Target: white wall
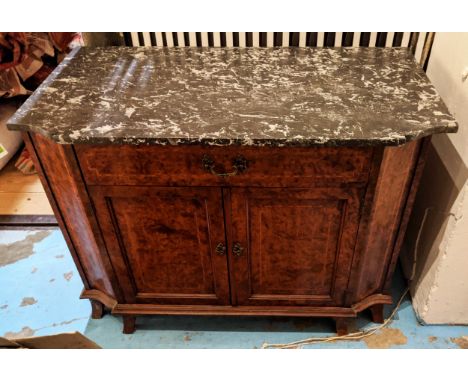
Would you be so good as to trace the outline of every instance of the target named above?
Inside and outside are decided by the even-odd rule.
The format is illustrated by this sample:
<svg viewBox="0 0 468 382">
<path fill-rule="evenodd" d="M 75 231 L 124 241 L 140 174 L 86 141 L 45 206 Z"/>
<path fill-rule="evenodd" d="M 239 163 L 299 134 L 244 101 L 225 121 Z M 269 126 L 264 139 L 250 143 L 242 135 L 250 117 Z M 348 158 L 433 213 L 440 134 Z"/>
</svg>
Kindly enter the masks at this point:
<svg viewBox="0 0 468 382">
<path fill-rule="evenodd" d="M 407 277 L 412 273 L 412 262 L 416 255 L 415 278 L 411 285 L 413 305 L 420 320 L 428 324 L 468 324 L 468 139 L 468 79 L 462 81 L 462 73 L 468 69 L 468 33 L 437 33 L 434 42 L 427 72 L 430 79 L 459 123 L 459 132 L 455 134 L 434 135 L 409 226 L 402 255 L 402 261 Z"/>
</svg>

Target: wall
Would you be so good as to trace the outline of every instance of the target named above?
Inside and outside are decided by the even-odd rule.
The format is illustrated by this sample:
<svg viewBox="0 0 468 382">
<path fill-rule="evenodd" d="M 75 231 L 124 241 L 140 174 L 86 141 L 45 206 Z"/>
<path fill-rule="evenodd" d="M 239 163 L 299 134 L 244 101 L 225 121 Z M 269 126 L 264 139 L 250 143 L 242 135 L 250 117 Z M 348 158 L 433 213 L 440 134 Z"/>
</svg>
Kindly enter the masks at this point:
<svg viewBox="0 0 468 382">
<path fill-rule="evenodd" d="M 468 168 L 468 80 L 462 80 L 462 72 L 468 68 L 468 33 L 436 33 L 427 71 L 429 77 L 456 118 L 459 123 L 459 133 L 433 136 L 427 162 L 408 229 L 401 258 L 405 274 L 408 278 L 413 272 L 415 276 L 411 286 L 414 307 L 421 322 L 428 324 L 468 324 Z M 413 264 L 415 256 L 418 260 Z"/>
</svg>

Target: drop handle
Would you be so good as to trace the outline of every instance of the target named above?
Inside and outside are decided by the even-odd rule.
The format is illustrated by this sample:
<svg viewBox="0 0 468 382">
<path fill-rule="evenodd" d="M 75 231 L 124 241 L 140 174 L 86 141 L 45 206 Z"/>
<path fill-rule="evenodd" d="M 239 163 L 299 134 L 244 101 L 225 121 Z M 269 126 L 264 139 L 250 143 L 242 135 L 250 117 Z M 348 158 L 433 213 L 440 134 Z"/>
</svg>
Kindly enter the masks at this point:
<svg viewBox="0 0 468 382">
<path fill-rule="evenodd" d="M 226 248 L 224 244 L 224 243 L 219 242 L 221 243 L 218 243 L 215 249 L 215 252 L 219 255 L 224 255 L 226 250 Z"/>
<path fill-rule="evenodd" d="M 233 247 L 232 252 L 235 256 L 239 257 L 242 256 L 244 249 L 241 245 L 240 243 L 236 242 Z"/>
<path fill-rule="evenodd" d="M 205 154 L 202 159 L 202 165 L 205 171 L 209 172 L 215 176 L 224 177 L 229 177 L 241 174 L 248 168 L 247 161 L 244 157 L 240 156 L 237 157 L 232 160 L 232 172 L 218 172 L 216 169 L 216 165 L 213 159 L 209 156 Z"/>
</svg>

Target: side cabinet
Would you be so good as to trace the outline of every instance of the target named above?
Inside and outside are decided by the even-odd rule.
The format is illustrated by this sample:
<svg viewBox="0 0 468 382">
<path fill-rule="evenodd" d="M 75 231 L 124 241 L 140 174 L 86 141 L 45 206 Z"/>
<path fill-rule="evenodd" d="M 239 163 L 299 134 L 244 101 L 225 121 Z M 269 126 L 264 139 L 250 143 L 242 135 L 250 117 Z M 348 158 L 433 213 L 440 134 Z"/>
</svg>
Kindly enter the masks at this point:
<svg viewBox="0 0 468 382">
<path fill-rule="evenodd" d="M 428 141 L 415 141 L 399 147 L 374 148 L 370 147 L 246 147 L 94 145 L 60 145 L 36 134 L 23 134 L 85 286 L 82 297 L 92 300 L 93 318 L 100 318 L 104 306 L 124 318 L 124 333 L 134 331 L 136 315 L 163 314 L 334 317 L 340 333 L 344 331 L 343 318 L 356 316 L 358 312 L 370 307 L 375 321 L 381 321 L 383 304 L 391 303 L 390 284 L 423 165 Z"/>
</svg>

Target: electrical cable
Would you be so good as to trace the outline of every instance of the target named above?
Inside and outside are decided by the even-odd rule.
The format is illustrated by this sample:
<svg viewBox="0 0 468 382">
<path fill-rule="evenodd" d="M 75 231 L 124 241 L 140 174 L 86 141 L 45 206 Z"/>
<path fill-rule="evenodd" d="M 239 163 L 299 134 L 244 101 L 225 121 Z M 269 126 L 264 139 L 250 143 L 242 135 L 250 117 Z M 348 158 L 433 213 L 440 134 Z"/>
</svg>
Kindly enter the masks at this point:
<svg viewBox="0 0 468 382">
<path fill-rule="evenodd" d="M 406 288 L 399 300 L 394 309 L 388 318 L 381 324 L 370 329 L 347 334 L 342 336 L 318 337 L 312 337 L 302 340 L 288 343 L 284 344 L 272 344 L 264 343 L 262 347 L 264 349 L 289 349 L 298 348 L 304 345 L 337 341 L 352 341 L 359 340 L 374 334 L 377 331 L 385 327 L 392 321 L 394 316 L 399 308 L 404 298 L 407 294 L 410 288 Z"/>
<path fill-rule="evenodd" d="M 375 326 L 370 329 L 347 334 L 341 336 L 319 337 L 310 337 L 303 340 L 291 342 L 283 344 L 270 344 L 265 342 L 262 346 L 262 349 L 296 349 L 306 345 L 310 345 L 319 343 L 339 341 L 356 341 L 372 335 L 379 330 L 387 326 L 392 320 L 406 295 L 409 293 L 409 287 L 407 287 L 401 296 L 391 314 L 382 324 Z M 413 280 L 416 273 L 416 262 L 418 255 L 419 242 L 424 225 L 425 225 L 428 213 L 433 207 L 426 208 L 417 234 L 413 256 L 413 261 L 411 275 L 408 280 L 408 284 Z"/>
<path fill-rule="evenodd" d="M 262 346 L 263 349 L 290 349 L 299 348 L 305 345 L 338 341 L 352 341 L 359 340 L 372 335 L 381 329 L 389 325 L 399 308 L 403 300 L 409 291 L 409 287 L 407 287 L 402 294 L 391 314 L 383 323 L 367 330 L 360 331 L 340 336 L 318 337 L 312 337 L 301 340 L 283 344 L 272 344 L 264 343 Z M 416 262 L 418 255 L 418 250 L 421 234 L 427 218 L 428 212 L 434 208 L 432 207 L 426 208 L 418 231 L 413 254 L 413 260 L 411 274 L 408 280 L 408 286 L 415 277 L 416 269 Z"/>
</svg>

